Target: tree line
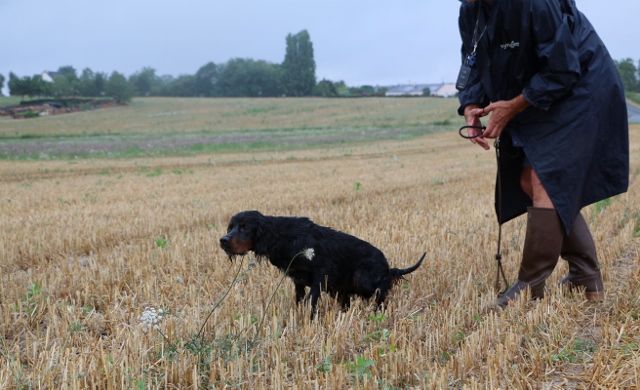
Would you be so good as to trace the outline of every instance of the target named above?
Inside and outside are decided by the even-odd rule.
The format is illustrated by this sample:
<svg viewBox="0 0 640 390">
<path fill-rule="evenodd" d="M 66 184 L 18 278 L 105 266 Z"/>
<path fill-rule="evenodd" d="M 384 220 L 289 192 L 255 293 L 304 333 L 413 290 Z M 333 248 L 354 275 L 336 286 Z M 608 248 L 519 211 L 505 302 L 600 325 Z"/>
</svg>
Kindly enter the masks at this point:
<svg viewBox="0 0 640 390">
<path fill-rule="evenodd" d="M 386 89 L 367 85 L 356 87 L 349 87 L 342 81 L 321 80 L 317 83 L 313 45 L 309 33 L 304 30 L 296 34 L 288 34 L 286 38 L 286 54 L 282 63 L 275 63 L 247 58 L 236 58 L 220 64 L 210 62 L 202 66 L 193 74 L 187 74 L 176 77 L 169 75 L 158 75 L 153 67 L 145 67 L 128 77 L 117 71 L 111 73 L 97 72 L 87 68 L 78 73 L 74 67 L 68 65 L 59 67 L 56 72 L 49 72 L 50 80 L 40 75 L 18 77 L 12 71 L 7 82 L 11 96 L 34 97 L 67 97 L 71 96 L 94 97 L 113 97 L 117 102 L 126 103 L 134 96 L 214 97 L 249 97 L 308 96 L 334 97 L 343 96 L 384 96 Z M 615 61 L 627 92 L 640 92 L 640 61 L 635 65 L 631 58 Z M 6 80 L 0 73 L 0 94 Z"/>
<path fill-rule="evenodd" d="M 127 77 L 122 73 L 115 71 L 109 74 L 87 68 L 78 73 L 73 66 L 65 65 L 44 76 L 39 74 L 31 76 L 19 77 L 12 72 L 9 76 L 8 87 L 12 96 L 53 97 L 79 96 L 86 97 L 113 97 L 117 102 L 125 103 L 135 96 L 215 97 L 243 97 L 318 96 L 328 97 L 341 96 L 368 96 L 384 94 L 384 90 L 371 86 L 349 87 L 342 81 L 316 80 L 316 69 L 313 46 L 309 33 L 305 29 L 296 34 L 288 34 L 286 38 L 286 53 L 283 63 L 275 63 L 247 58 L 236 58 L 220 64 L 210 62 L 202 66 L 193 74 L 181 75 L 177 77 L 169 75 L 158 75 L 153 67 L 145 67 Z M 0 75 L 0 90 L 5 82 L 4 76 Z"/>
<path fill-rule="evenodd" d="M 638 60 L 638 65 L 636 66 L 632 58 L 627 58 L 622 60 L 616 61 L 616 64 L 626 91 L 640 93 L 640 60 Z"/>
</svg>

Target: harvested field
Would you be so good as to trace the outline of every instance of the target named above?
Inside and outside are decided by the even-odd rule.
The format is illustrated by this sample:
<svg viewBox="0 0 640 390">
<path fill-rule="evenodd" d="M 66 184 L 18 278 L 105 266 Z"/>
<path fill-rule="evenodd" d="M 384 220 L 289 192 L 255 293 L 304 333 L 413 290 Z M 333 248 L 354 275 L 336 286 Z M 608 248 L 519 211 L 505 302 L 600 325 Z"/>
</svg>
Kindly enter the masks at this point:
<svg viewBox="0 0 640 390">
<path fill-rule="evenodd" d="M 358 128 L 365 129 L 375 127 L 383 128 L 423 126 L 439 119 L 455 118 L 457 114 L 449 109 L 457 104 L 453 99 L 427 98 L 372 98 L 350 99 L 302 98 L 264 98 L 260 99 L 242 98 L 209 99 L 204 98 L 146 98 L 134 100 L 130 106 L 92 112 L 83 112 L 70 115 L 46 118 L 26 122 L 5 120 L 0 123 L 0 137 L 25 136 L 58 136 L 113 134 L 163 134 L 281 129 L 344 128 Z"/>
<path fill-rule="evenodd" d="M 555 286 L 568 267 L 563 261 L 549 280 L 547 298 L 535 303 L 522 300 L 506 311 L 487 310 L 494 298 L 496 224 L 493 212 L 494 155 L 462 141 L 452 129 L 407 140 L 395 139 L 332 145 L 329 149 L 303 148 L 140 158 L 19 161 L 0 161 L 0 388 L 381 388 L 639 388 L 640 379 L 640 125 L 632 127 L 632 171 L 630 192 L 584 210 L 598 247 L 608 295 L 602 304 L 588 304 L 580 294 L 564 293 Z M 230 216 L 242 209 L 257 209 L 267 214 L 308 216 L 318 223 L 352 233 L 378 246 L 396 267 L 412 265 L 424 250 L 428 254 L 423 266 L 391 291 L 384 311 L 376 313 L 368 303 L 356 299 L 347 313 L 326 296 L 322 296 L 318 320 L 309 321 L 309 307 L 296 307 L 292 282 L 287 279 L 277 288 L 282 274 L 269 264 L 256 262 L 250 254 L 244 259 L 237 281 L 205 326 L 203 340 L 195 337 L 212 307 L 232 282 L 241 261 L 231 263 L 217 245 Z M 515 278 L 524 231 L 522 217 L 505 225 L 504 255 L 508 277 Z M 146 332 L 139 319 L 149 305 L 167 312 L 157 328 Z M 85 115 L 96 118 L 96 129 L 106 125 L 98 120 L 103 113 L 92 112 L 45 119 L 62 120 Z M 1 122 L 1 134 L 39 133 L 45 129 L 9 129 Z M 398 111 L 413 112 L 417 99 L 400 101 Z M 70 122 L 69 133 L 83 131 Z"/>
<path fill-rule="evenodd" d="M 131 106 L 88 112 L 20 121 L 0 117 L 0 159 L 70 159 L 92 157 L 123 158 L 172 155 L 192 155 L 207 152 L 298 149 L 357 142 L 393 139 L 406 139 L 446 129 L 456 117 L 454 100 L 448 99 L 409 99 L 405 98 L 327 99 L 314 98 L 302 99 L 198 99 L 149 98 L 134 100 Z"/>
</svg>

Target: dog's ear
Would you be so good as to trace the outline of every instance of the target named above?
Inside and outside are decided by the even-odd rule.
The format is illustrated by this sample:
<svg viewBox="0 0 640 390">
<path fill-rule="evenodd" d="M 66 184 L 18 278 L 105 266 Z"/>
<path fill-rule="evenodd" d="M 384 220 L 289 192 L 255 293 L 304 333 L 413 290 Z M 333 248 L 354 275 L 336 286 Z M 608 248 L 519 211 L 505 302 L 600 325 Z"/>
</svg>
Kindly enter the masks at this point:
<svg viewBox="0 0 640 390">
<path fill-rule="evenodd" d="M 254 240 L 256 240 L 256 241 L 261 237 L 265 235 L 266 231 L 265 221 L 262 220 L 262 218 L 257 218 L 256 220 L 255 235 Z"/>
<path fill-rule="evenodd" d="M 272 246 L 274 241 L 273 236 L 273 230 L 270 222 L 266 217 L 261 217 L 256 219 L 256 223 L 253 240 L 253 251 L 257 254 L 267 254 Z"/>
</svg>

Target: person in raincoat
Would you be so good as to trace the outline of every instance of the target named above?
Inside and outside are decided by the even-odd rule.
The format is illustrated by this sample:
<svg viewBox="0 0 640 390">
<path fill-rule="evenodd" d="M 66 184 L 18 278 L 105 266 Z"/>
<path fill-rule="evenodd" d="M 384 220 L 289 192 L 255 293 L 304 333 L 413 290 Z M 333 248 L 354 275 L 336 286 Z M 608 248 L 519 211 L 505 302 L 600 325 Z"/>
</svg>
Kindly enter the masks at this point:
<svg viewBox="0 0 640 390">
<path fill-rule="evenodd" d="M 629 146 L 627 113 L 623 87 L 614 62 L 589 21 L 577 8 L 574 0 L 462 0 L 459 19 L 463 61 L 457 84 L 460 104 L 458 112 L 465 117 L 473 143 L 489 150 L 488 139 L 498 138 L 499 144 L 499 184 L 496 188 L 496 210 L 500 224 L 527 212 L 527 228 L 518 280 L 497 300 L 502 308 L 528 288 L 532 298 L 542 298 L 546 279 L 552 272 L 561 256 L 569 262 L 569 272 L 562 282 L 570 287 L 584 288 L 588 300 L 601 300 L 604 290 L 593 239 L 580 210 L 585 206 L 627 191 L 629 175 Z M 489 115 L 485 131 L 481 130 L 481 117 Z"/>
</svg>

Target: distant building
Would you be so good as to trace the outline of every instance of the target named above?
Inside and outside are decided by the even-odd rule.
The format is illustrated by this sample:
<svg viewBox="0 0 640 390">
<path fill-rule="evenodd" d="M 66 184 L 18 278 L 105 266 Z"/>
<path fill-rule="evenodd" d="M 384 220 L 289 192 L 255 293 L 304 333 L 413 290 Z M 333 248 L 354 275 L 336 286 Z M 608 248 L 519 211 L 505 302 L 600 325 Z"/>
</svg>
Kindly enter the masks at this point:
<svg viewBox="0 0 640 390">
<path fill-rule="evenodd" d="M 435 92 L 432 92 L 432 96 L 438 96 L 447 98 L 456 96 L 458 92 L 454 83 L 442 83 Z"/>
<path fill-rule="evenodd" d="M 397 96 L 423 96 L 425 89 L 429 89 L 431 94 L 440 84 L 408 84 L 406 85 L 397 85 L 389 87 L 384 95 L 392 97 Z"/>
<path fill-rule="evenodd" d="M 423 96 L 426 89 L 429 89 L 429 96 L 450 97 L 457 95 L 457 91 L 454 83 L 439 83 L 437 84 L 409 84 L 392 86 L 387 89 L 385 96 L 389 97 L 412 96 Z"/>
<path fill-rule="evenodd" d="M 43 71 L 41 74 L 43 81 L 51 83 L 53 82 L 55 77 L 59 75 L 59 73 L 58 72 L 50 71 Z"/>
</svg>

